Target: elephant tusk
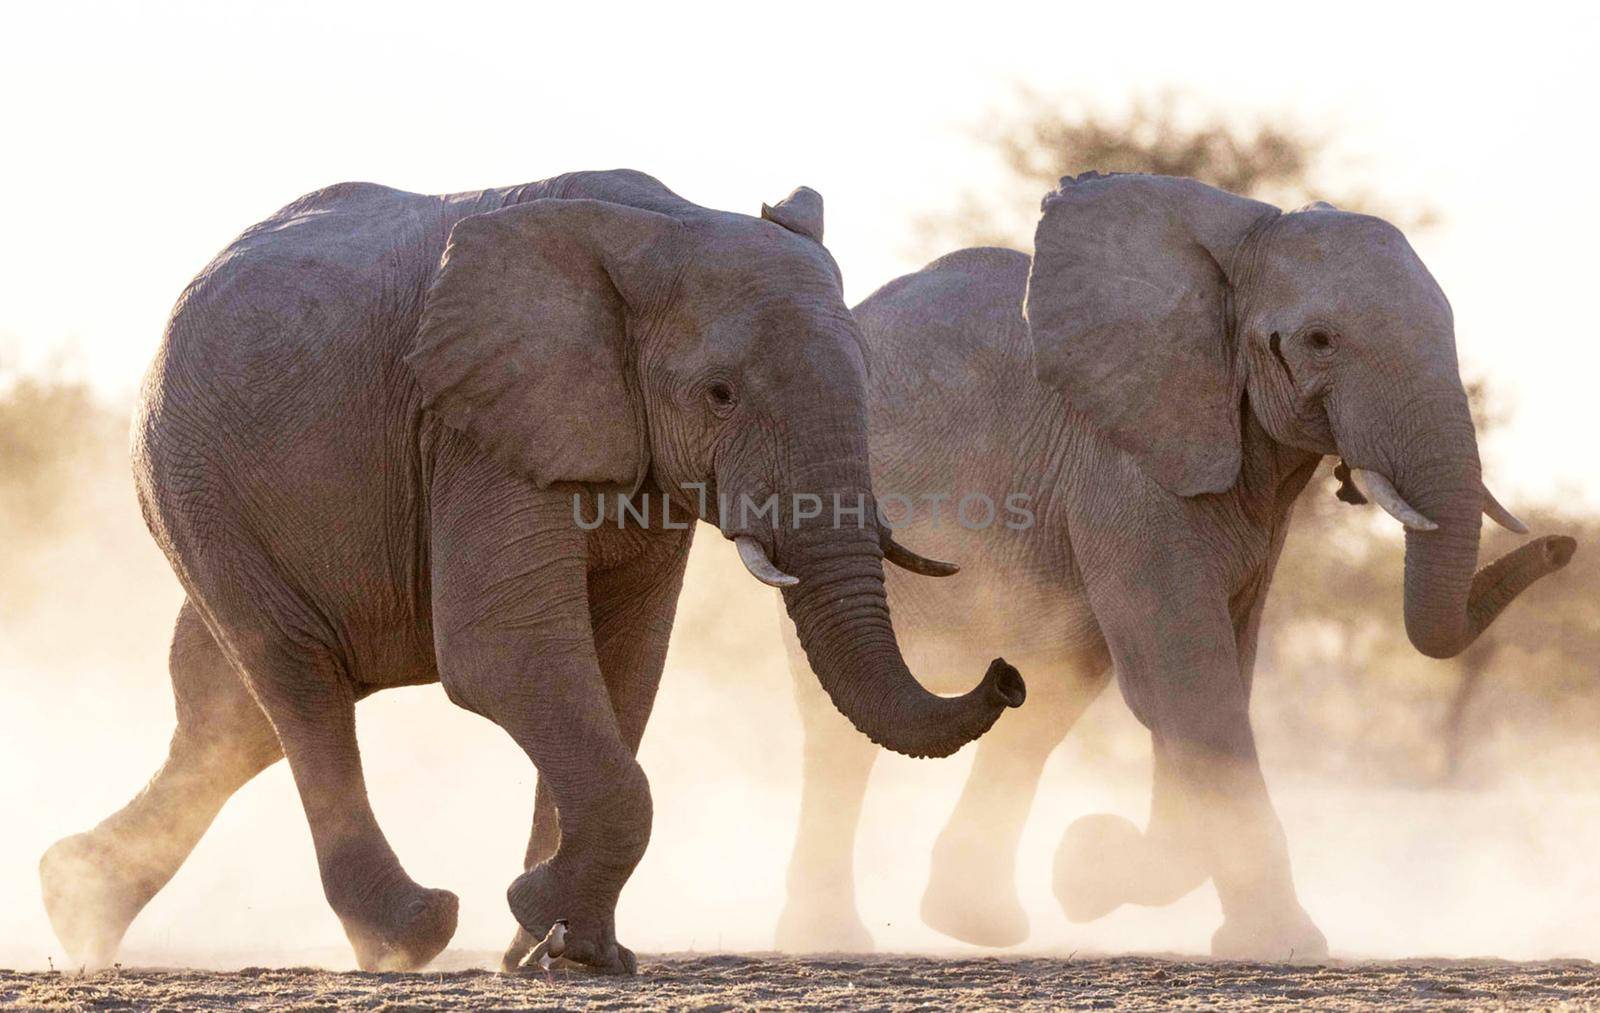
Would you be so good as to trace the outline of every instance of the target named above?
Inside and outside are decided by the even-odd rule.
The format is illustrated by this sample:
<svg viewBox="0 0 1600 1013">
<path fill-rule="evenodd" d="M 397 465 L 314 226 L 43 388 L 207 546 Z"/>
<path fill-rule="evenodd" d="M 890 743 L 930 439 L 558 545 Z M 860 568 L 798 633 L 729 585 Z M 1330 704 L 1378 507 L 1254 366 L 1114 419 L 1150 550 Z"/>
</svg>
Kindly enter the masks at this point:
<svg viewBox="0 0 1600 1013">
<path fill-rule="evenodd" d="M 1529 533 L 1528 526 L 1501 504 L 1488 489 L 1485 485 L 1483 491 L 1484 499 L 1483 510 L 1484 514 L 1504 528 L 1517 534 L 1524 535 Z"/>
<path fill-rule="evenodd" d="M 938 577 L 950 576 L 959 572 L 960 568 L 957 564 L 926 558 L 904 547 L 894 540 L 888 528 L 880 525 L 879 532 L 879 543 L 886 560 L 905 570 L 925 576 Z"/>
<path fill-rule="evenodd" d="M 772 587 L 781 588 L 793 587 L 799 583 L 798 578 L 783 572 L 772 563 L 763 547 L 757 539 L 750 535 L 738 535 L 734 539 L 740 558 L 746 568 L 755 578 Z"/>
<path fill-rule="evenodd" d="M 1403 499 L 1390 481 L 1379 472 L 1352 468 L 1351 475 L 1358 487 L 1362 487 L 1383 509 L 1410 530 L 1423 531 L 1437 531 L 1438 525 L 1413 508 Z"/>
</svg>

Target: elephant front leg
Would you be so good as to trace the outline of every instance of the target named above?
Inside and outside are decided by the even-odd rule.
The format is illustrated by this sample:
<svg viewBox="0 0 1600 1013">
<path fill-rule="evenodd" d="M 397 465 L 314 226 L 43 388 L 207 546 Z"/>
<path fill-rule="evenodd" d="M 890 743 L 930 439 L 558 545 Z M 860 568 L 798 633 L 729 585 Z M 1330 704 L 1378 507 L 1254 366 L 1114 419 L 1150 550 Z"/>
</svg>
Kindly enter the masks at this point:
<svg viewBox="0 0 1600 1013">
<path fill-rule="evenodd" d="M 641 768 L 629 758 L 629 765 L 608 766 L 603 773 L 605 784 L 599 788 L 567 770 L 551 779 L 560 809 L 559 821 L 563 828 L 561 843 L 552 857 L 518 876 L 507 890 L 508 903 L 520 927 L 534 940 L 543 939 L 556 920 L 565 920 L 568 927 L 563 957 L 605 973 L 632 974 L 637 972 L 636 956 L 616 939 L 615 908 L 622 888 L 646 849 L 651 825 L 651 802 L 648 784 Z"/>
<path fill-rule="evenodd" d="M 1327 953 L 1327 942 L 1298 902 L 1283 830 L 1267 794 L 1248 717 L 1248 694 L 1225 592 L 1209 583 L 1208 568 L 1172 550 L 1145 560 L 1142 568 L 1090 589 L 1128 705 L 1154 736 L 1159 760 L 1150 832 L 1141 838 L 1131 826 L 1077 824 L 1078 837 L 1100 839 L 1057 862 L 1057 888 L 1072 915 L 1074 902 L 1086 905 L 1077 914 L 1093 915 L 1123 902 L 1158 903 L 1176 899 L 1208 874 L 1216 887 L 1226 921 L 1211 940 L 1214 955 L 1275 960 L 1323 958 Z M 1072 868 L 1073 859 L 1101 855 L 1108 871 Z M 1061 889 L 1074 880 L 1106 887 L 1098 898 L 1092 890 Z"/>
<path fill-rule="evenodd" d="M 450 698 L 502 726 L 529 756 L 555 808 L 558 841 L 551 856 L 515 878 L 507 893 L 510 908 L 521 928 L 535 940 L 542 939 L 557 920 L 565 919 L 569 927 L 564 957 L 607 973 L 634 973 L 637 961 L 615 938 L 614 912 L 621 890 L 645 850 L 651 829 L 652 805 L 646 778 L 619 730 L 596 662 L 584 611 L 581 633 L 573 626 L 565 636 L 545 625 L 537 633 L 461 629 L 445 636 L 440 669 Z"/>
<path fill-rule="evenodd" d="M 559 829 L 556 808 L 548 784 L 539 777 L 536 792 L 532 827 L 523 866 L 525 872 L 533 869 L 553 856 L 559 843 Z M 501 958 L 501 971 L 511 973 L 520 970 L 540 940 L 519 924 Z"/>
<path fill-rule="evenodd" d="M 1197 866 L 1210 873 L 1226 919 L 1212 938 L 1212 955 L 1235 959 L 1289 960 L 1322 959 L 1328 954 L 1326 939 L 1298 902 L 1284 832 L 1270 800 L 1258 760 L 1244 702 L 1231 669 L 1218 669 L 1214 679 L 1198 678 L 1173 670 L 1152 695 L 1156 698 L 1155 735 L 1173 768 L 1172 791 L 1186 827 L 1166 836 L 1168 850 L 1179 858 L 1173 867 L 1181 891 L 1187 871 Z"/>
<path fill-rule="evenodd" d="M 634 973 L 637 960 L 615 937 L 614 913 L 620 891 L 644 852 L 650 833 L 653 809 L 648 784 L 618 721 L 601 668 L 591 616 L 587 545 L 564 497 L 535 491 L 511 476 L 488 468 L 436 481 L 434 493 L 433 610 L 441 681 L 453 701 L 498 723 L 530 757 L 557 813 L 557 845 L 549 858 L 515 878 L 506 894 L 513 916 L 534 939 L 542 939 L 558 919 L 568 922 L 564 957 L 607 973 Z"/>
<path fill-rule="evenodd" d="M 1069 920 L 1082 923 L 1102 917 L 1124 904 L 1164 906 L 1175 902 L 1205 882 L 1209 873 L 1194 835 L 1195 817 L 1170 754 L 1154 743 L 1151 813 L 1145 831 L 1121 816 L 1097 813 L 1076 819 L 1061 839 L 1055 858 L 1053 890 Z"/>
<path fill-rule="evenodd" d="M 1212 954 L 1221 958 L 1283 961 L 1325 959 L 1329 953 L 1326 939 L 1297 900 L 1284 832 L 1270 801 L 1252 743 L 1229 749 L 1202 738 L 1181 738 L 1170 745 L 1182 790 L 1195 814 L 1193 825 L 1204 865 L 1209 868 L 1224 914 L 1224 924 L 1212 935 Z M 1248 739 L 1248 724 L 1239 730 Z"/>
<path fill-rule="evenodd" d="M 1099 814 L 1082 817 L 1069 827 L 1058 848 L 1054 869 L 1054 893 L 1071 921 L 1098 919 L 1124 904 L 1161 907 L 1175 902 L 1214 876 L 1227 921 L 1213 937 L 1212 950 L 1216 956 L 1269 959 L 1319 959 L 1327 955 L 1326 940 L 1296 900 L 1282 831 L 1254 763 L 1203 751 L 1187 754 L 1156 739 L 1150 820 L 1144 832 L 1122 816 Z"/>
<path fill-rule="evenodd" d="M 651 711 L 663 669 L 693 529 L 681 535 L 656 536 L 632 562 L 591 576 L 589 597 L 597 660 L 623 740 L 636 756 Z M 541 775 L 536 793 L 533 823 L 523 869 L 532 870 L 555 855 L 561 838 L 557 807 L 549 781 Z M 541 939 L 519 925 L 501 960 L 502 971 L 519 970 Z"/>
</svg>

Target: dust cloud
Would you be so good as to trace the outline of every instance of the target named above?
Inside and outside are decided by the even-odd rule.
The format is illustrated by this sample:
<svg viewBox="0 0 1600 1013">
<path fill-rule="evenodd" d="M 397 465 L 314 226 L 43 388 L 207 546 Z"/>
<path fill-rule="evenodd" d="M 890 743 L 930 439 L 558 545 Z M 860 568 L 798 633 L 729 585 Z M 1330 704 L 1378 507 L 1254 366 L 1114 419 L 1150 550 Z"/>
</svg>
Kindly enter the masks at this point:
<svg viewBox="0 0 1600 1013">
<path fill-rule="evenodd" d="M 0 783 L 0 966 L 65 966 L 39 900 L 37 859 L 52 841 L 90 827 L 127 801 L 161 762 L 173 723 L 165 655 L 181 592 L 140 522 L 125 461 L 125 411 L 12 387 L 0 495 L 10 536 L 0 576 L 0 677 L 5 704 Z M 1535 763 L 1511 763 L 1489 786 L 1445 789 L 1330 775 L 1303 754 L 1339 744 L 1282 732 L 1272 723 L 1286 685 L 1266 670 L 1256 677 L 1264 764 L 1288 834 L 1302 898 L 1340 956 L 1600 957 L 1593 913 L 1600 886 L 1594 851 L 1600 807 L 1592 772 L 1579 782 Z M 623 940 L 641 952 L 769 950 L 798 810 L 800 737 L 775 593 L 755 585 L 714 530 L 701 529 L 662 689 L 641 756 L 656 798 L 652 845 L 623 895 L 617 918 Z M 509 737 L 428 687 L 383 692 L 360 705 L 359 723 L 371 798 L 389 838 L 415 880 L 459 893 L 462 912 L 453 950 L 497 953 L 513 930 L 503 891 L 520 866 L 533 803 L 533 770 Z M 286 766 L 278 764 L 237 793 L 178 875 L 132 925 L 119 958 L 125 963 L 231 967 L 268 963 L 353 967 L 349 946 L 321 894 L 309 836 Z M 1033 928 L 1024 952 L 1205 951 L 1221 913 L 1208 885 L 1168 909 L 1123 909 L 1094 924 L 1069 924 L 1050 894 L 1051 859 L 1064 828 L 1083 813 L 1115 812 L 1142 823 L 1149 792 L 1145 737 L 1110 690 L 1050 761 L 1018 856 L 1018 887 Z M 917 914 L 932 842 L 958 796 L 973 749 L 933 763 L 886 754 L 875 769 L 857 849 L 861 912 L 881 950 L 978 954 L 924 927 Z M 1386 707 L 1384 675 L 1377 671 L 1318 703 L 1360 714 Z M 1538 735 L 1497 744 L 1497 754 L 1536 760 L 1545 745 Z M 1593 767 L 1594 740 L 1576 747 Z"/>
</svg>

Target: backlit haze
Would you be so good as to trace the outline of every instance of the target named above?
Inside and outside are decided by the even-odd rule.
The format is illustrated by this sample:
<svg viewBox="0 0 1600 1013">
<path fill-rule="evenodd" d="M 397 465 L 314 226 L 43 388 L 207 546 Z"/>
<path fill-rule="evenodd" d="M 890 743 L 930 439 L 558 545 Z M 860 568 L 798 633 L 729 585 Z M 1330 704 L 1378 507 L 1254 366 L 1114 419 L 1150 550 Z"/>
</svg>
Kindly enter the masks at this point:
<svg viewBox="0 0 1600 1013">
<path fill-rule="evenodd" d="M 1572 6 L 1184 4 L 596 4 L 54 3 L 9 7 L 0 19 L 0 181 L 7 203 L 0 252 L 0 385 L 31 372 L 86 377 L 107 399 L 130 401 L 179 290 L 232 236 L 304 192 L 347 179 L 436 193 L 531 181 L 574 169 L 641 168 L 699 204 L 751 213 L 805 183 L 826 197 L 827 236 L 852 302 L 912 268 L 913 221 L 998 172 L 973 132 L 1023 88 L 1111 110 L 1167 89 L 1243 122 L 1279 114 L 1327 141 L 1345 182 L 1380 193 L 1391 207 L 1426 202 L 1441 223 L 1413 240 L 1453 303 L 1464 374 L 1488 378 L 1508 418 L 1484 448 L 1485 470 L 1506 505 L 1600 504 L 1594 449 L 1600 320 L 1595 312 L 1600 14 Z M 661 698 L 641 756 L 656 789 L 655 837 L 618 910 L 619 936 L 640 950 L 769 948 L 798 806 L 800 732 L 778 635 L 778 601 L 744 575 L 714 531 L 702 527 Z M 88 827 L 126 801 L 161 760 L 172 722 L 164 653 L 181 594 L 154 546 L 137 533 L 131 493 L 111 528 L 134 533 L 112 547 L 87 536 L 42 556 L 73 579 L 0 645 L 0 808 L 0 965 L 39 966 L 60 953 L 39 905 L 35 862 L 51 840 Z M 1598 957 L 1595 796 L 1368 795 L 1273 780 L 1306 903 L 1340 953 Z M 437 686 L 380 694 L 360 710 L 373 805 L 415 879 L 462 894 L 457 949 L 491 950 L 511 935 L 503 889 L 519 868 L 532 802 L 532 769 L 505 734 L 447 703 Z M 352 962 L 338 925 L 322 898 L 308 831 L 282 763 L 239 793 L 184 868 L 129 932 L 129 959 Z M 1093 925 L 1069 925 L 1049 893 L 1049 863 L 1062 829 L 1077 814 L 1112 810 L 1142 821 L 1148 782 L 1105 782 L 1071 739 L 1051 761 L 1017 866 L 1036 949 L 1205 949 L 1219 910 L 1209 885 L 1171 909 L 1123 911 Z M 880 759 L 858 850 L 863 917 L 886 949 L 958 949 L 916 917 L 930 846 L 959 792 L 971 749 L 944 765 Z M 1114 691 L 1097 703 L 1091 721 L 1132 725 Z"/>
</svg>

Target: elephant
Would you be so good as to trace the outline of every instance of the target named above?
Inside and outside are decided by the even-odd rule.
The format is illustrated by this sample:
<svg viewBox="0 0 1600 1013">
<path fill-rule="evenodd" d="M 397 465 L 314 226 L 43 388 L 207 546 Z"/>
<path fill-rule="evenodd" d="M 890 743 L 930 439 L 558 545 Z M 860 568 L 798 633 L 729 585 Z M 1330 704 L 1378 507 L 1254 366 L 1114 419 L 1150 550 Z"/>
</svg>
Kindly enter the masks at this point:
<svg viewBox="0 0 1600 1013">
<path fill-rule="evenodd" d="M 169 655 L 178 722 L 164 763 L 138 797 L 90 831 L 56 842 L 39 864 L 44 900 L 55 932 L 77 963 L 110 961 L 130 921 L 176 871 L 226 800 L 263 768 L 286 756 L 310 826 L 324 892 L 364 970 L 422 967 L 455 933 L 457 897 L 413 882 L 386 841 L 368 802 L 354 727 L 354 703 L 380 688 L 441 682 L 449 700 L 500 725 L 529 756 L 558 818 L 560 847 L 514 879 L 506 897 L 519 924 L 537 938 L 565 922 L 564 958 L 603 972 L 634 973 L 637 959 L 615 938 L 614 907 L 651 834 L 652 796 L 635 754 L 657 691 L 695 519 L 718 525 L 756 576 L 781 587 L 831 699 L 874 742 L 919 756 L 945 756 L 980 734 L 1026 694 L 1020 675 L 997 658 L 973 690 L 954 699 L 927 692 L 902 662 L 882 586 L 886 528 L 801 521 L 792 509 L 751 520 L 720 511 L 723 497 L 802 491 L 870 497 L 863 357 L 836 263 L 823 246 L 822 198 L 804 186 L 757 217 L 701 208 L 639 171 L 577 172 L 519 186 L 429 197 L 367 183 L 343 183 L 301 198 L 235 239 L 181 294 L 141 393 L 131 456 L 146 523 L 185 590 Z M 608 493 L 625 499 L 592 524 Z"/>
<path fill-rule="evenodd" d="M 1568 563 L 1576 542 L 1545 535 L 1475 572 L 1482 513 L 1527 532 L 1483 487 L 1473 425 L 1457 365 L 1451 305 L 1400 231 L 1382 220 L 1319 203 L 1291 212 L 1177 177 L 1092 173 L 1066 179 L 1044 200 L 1032 257 L 999 247 L 956 251 L 882 287 L 854 310 L 869 348 L 871 469 L 881 502 L 907 500 L 894 528 L 917 534 L 919 547 L 964 563 L 963 574 L 945 582 L 887 582 L 903 649 L 934 690 L 984 641 L 1030 672 L 1030 705 L 979 743 L 964 793 L 937 841 L 920 913 L 929 926 L 971 944 L 1013 946 L 1030 932 L 1013 880 L 1016 847 L 1046 758 L 1111 677 L 1153 741 L 1152 801 L 1146 828 L 1107 814 L 1073 822 L 1057 850 L 1053 889 L 1070 920 L 1092 920 L 1123 904 L 1166 905 L 1212 879 L 1225 916 L 1210 945 L 1218 956 L 1321 958 L 1327 941 L 1297 898 L 1283 832 L 1264 783 L 1247 714 L 1259 621 L 1295 501 L 1324 457 L 1339 455 L 1344 500 L 1369 495 L 1406 525 L 1404 625 L 1415 648 L 1435 659 L 1460 653 L 1524 588 Z M 805 732 L 801 813 L 776 944 L 789 951 L 873 946 L 854 902 L 853 842 L 875 750 L 845 735 L 799 676 L 808 669 L 788 636 Z"/>
</svg>

